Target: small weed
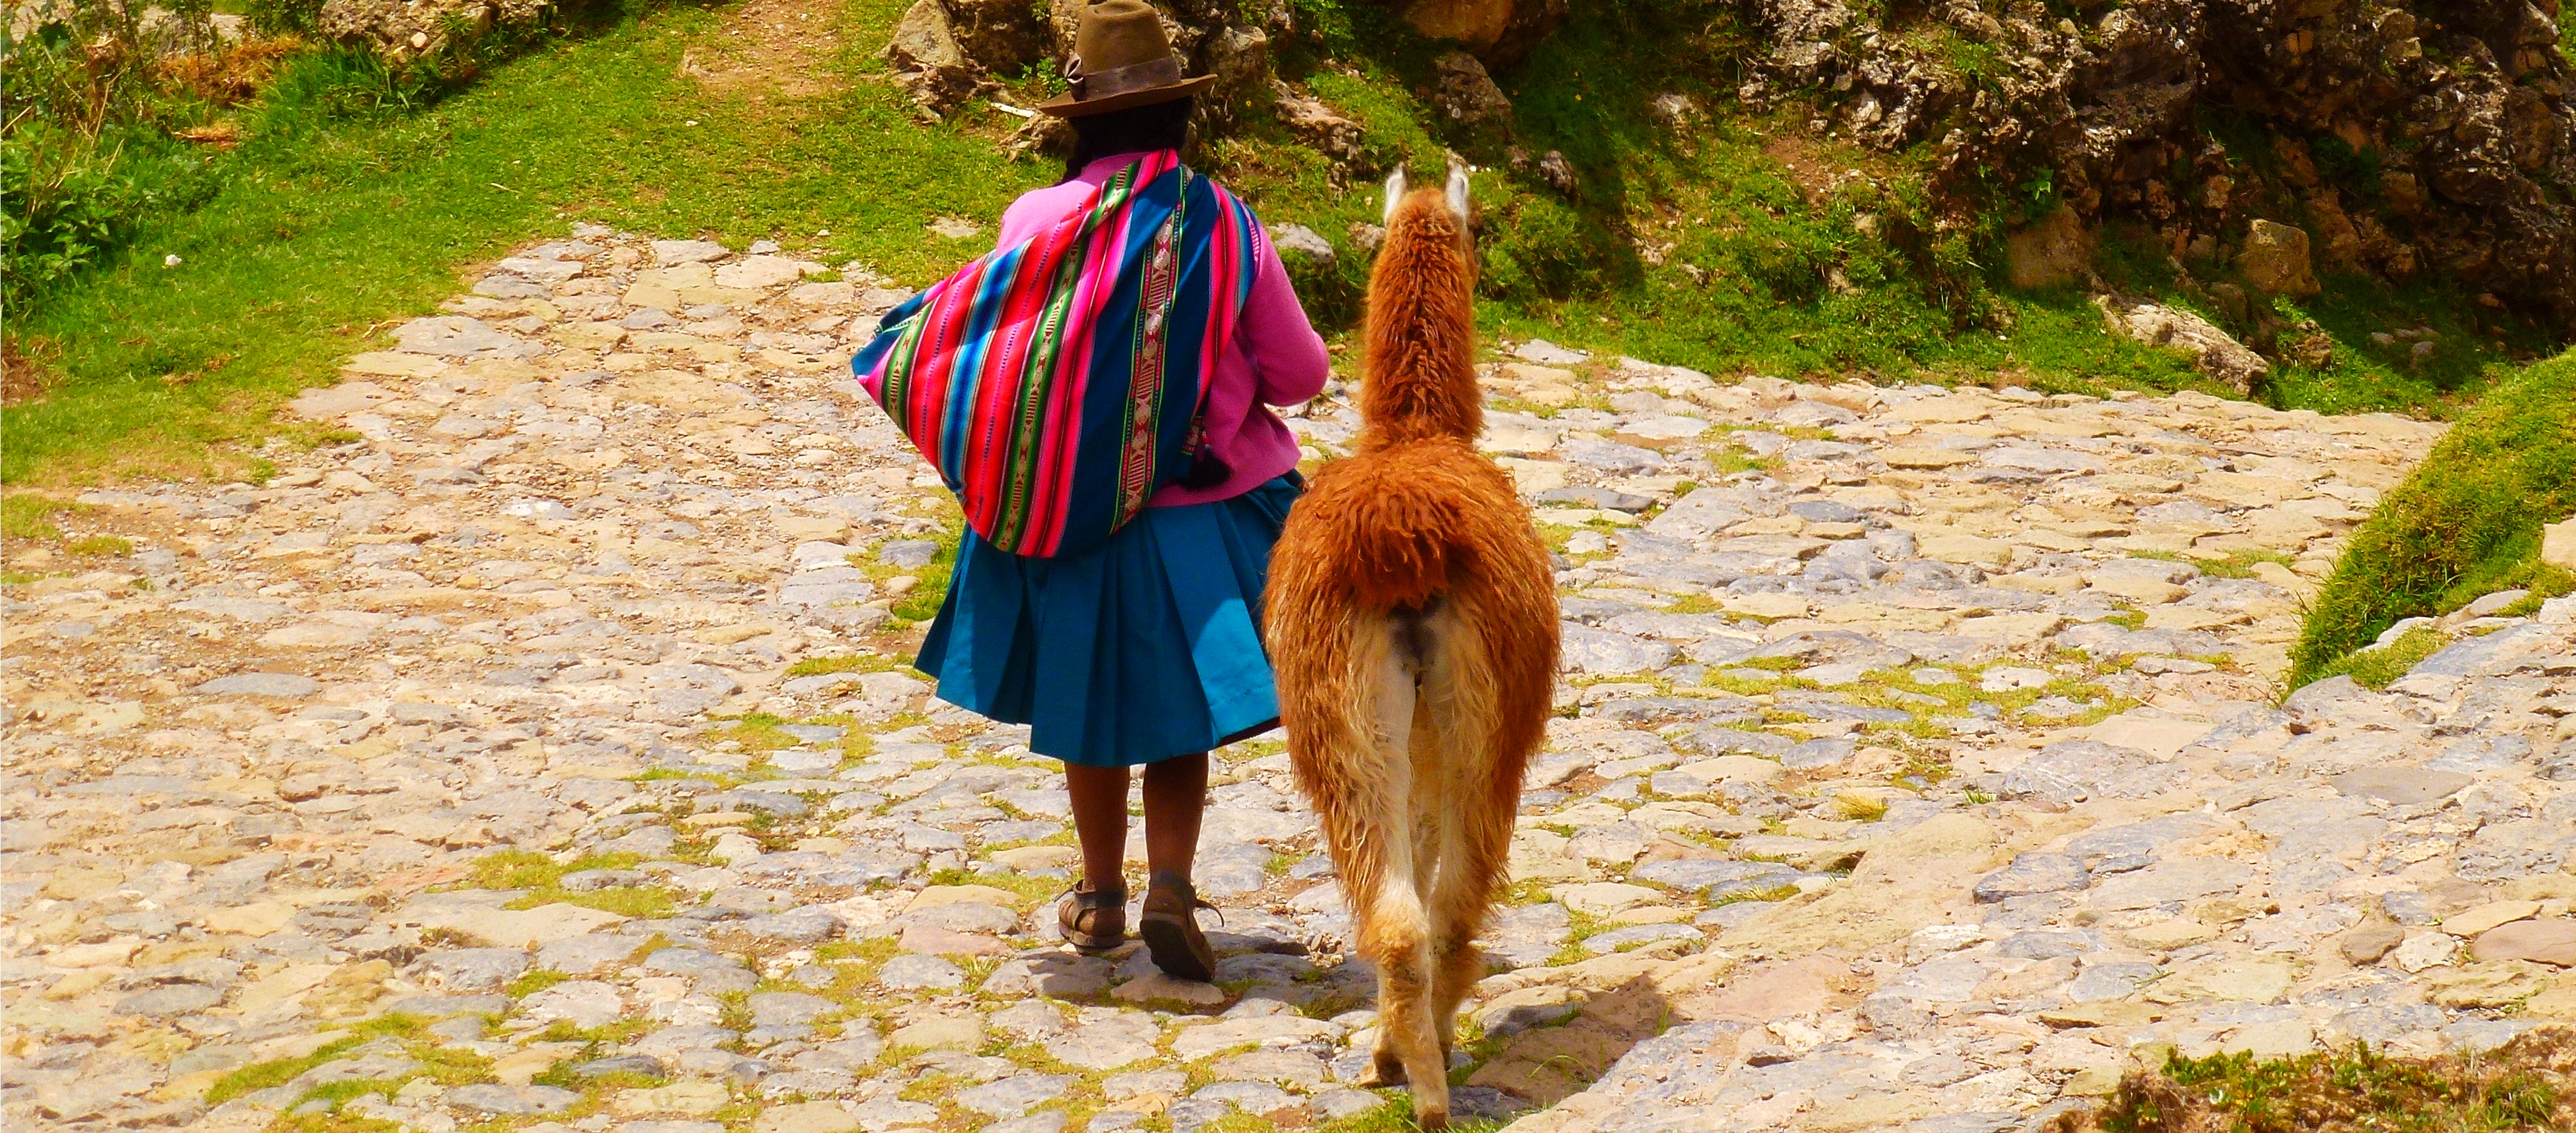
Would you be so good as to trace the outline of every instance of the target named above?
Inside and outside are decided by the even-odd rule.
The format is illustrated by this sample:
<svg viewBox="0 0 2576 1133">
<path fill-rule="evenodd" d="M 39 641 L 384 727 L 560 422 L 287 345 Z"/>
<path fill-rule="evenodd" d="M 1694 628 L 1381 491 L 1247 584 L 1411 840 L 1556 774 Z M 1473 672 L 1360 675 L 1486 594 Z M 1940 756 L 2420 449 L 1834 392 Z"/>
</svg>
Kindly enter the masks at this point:
<svg viewBox="0 0 2576 1133">
<path fill-rule="evenodd" d="M 1852 793 L 1845 793 L 1837 796 L 1835 802 L 1847 820 L 1859 822 L 1876 822 L 1884 818 L 1889 809 L 1887 801 Z"/>
<path fill-rule="evenodd" d="M 2296 561 L 2295 556 L 2284 552 L 2268 551 L 2238 551 L 2216 560 L 2191 560 L 2204 575 L 2220 578 L 2237 579 L 2256 577 L 2254 567 L 2260 563 L 2269 562 L 2285 567 L 2292 566 Z"/>
<path fill-rule="evenodd" d="M 121 557 L 131 555 L 133 551 L 133 544 L 124 538 L 103 535 L 86 537 L 67 542 L 64 547 L 67 552 L 77 556 L 100 557 Z"/>
<path fill-rule="evenodd" d="M 513 998 L 523 998 L 545 990 L 571 978 L 566 973 L 545 969 L 532 969 L 513 980 L 505 990 Z"/>
</svg>

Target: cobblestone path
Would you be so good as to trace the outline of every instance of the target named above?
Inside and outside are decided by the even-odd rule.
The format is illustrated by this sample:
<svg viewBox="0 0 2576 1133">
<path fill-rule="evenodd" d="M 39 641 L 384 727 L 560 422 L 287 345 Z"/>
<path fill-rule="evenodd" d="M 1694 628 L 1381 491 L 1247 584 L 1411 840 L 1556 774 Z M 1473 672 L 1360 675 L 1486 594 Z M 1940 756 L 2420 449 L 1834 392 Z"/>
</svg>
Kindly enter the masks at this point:
<svg viewBox="0 0 2576 1133">
<path fill-rule="evenodd" d="M 1084 959 L 1056 945 L 1049 910 L 1074 858 L 1057 772 L 1008 729 L 939 706 L 903 664 L 953 508 L 845 377 L 844 352 L 900 294 L 789 259 L 587 230 L 504 259 L 474 290 L 295 404 L 342 439 L 312 452 L 280 446 L 266 483 L 93 492 L 65 526 L 134 543 L 108 570 L 22 553 L 6 601 L 5 1102 L 10 1127 L 427 1130 L 1099 1133 L 1324 1125 L 1390 1104 L 1350 1085 L 1373 1038 L 1369 974 L 1346 955 L 1344 910 L 1274 738 L 1222 752 L 1199 878 L 1224 911 L 1216 985 L 1170 981 L 1137 954 Z M 2170 1050 L 2286 1052 L 2359 1039 L 2415 1050 L 2486 1045 L 2576 1009 L 2576 602 L 2489 601 L 2431 628 L 2457 639 L 2382 693 L 2337 678 L 2274 702 L 2300 606 L 2344 533 L 2430 444 L 2433 428 L 2389 417 L 2327 418 L 2216 400 L 1737 381 L 1525 343 L 1494 368 L 1487 448 L 1510 463 L 1561 553 L 1568 670 L 1513 847 L 1514 886 L 1460 1052 L 1461 1110 L 1545 1133 L 1585 1130 L 2007 1130 L 2107 1091 L 2123 1068 Z M 1326 455 L 1356 424 L 1338 385 L 1293 422 Z"/>
</svg>

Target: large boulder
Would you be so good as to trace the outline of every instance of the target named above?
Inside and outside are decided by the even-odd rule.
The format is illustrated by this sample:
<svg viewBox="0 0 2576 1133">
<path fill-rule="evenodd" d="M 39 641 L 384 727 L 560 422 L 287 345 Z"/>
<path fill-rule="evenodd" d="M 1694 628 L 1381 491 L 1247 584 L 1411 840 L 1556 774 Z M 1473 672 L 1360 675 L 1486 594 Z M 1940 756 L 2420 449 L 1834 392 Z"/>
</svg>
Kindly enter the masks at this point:
<svg viewBox="0 0 2576 1133">
<path fill-rule="evenodd" d="M 2247 282 L 2267 293 L 2306 296 L 2317 294 L 2322 289 L 2312 269 L 2309 235 L 2302 229 L 2258 218 L 2252 222 L 2236 264 Z"/>
<path fill-rule="evenodd" d="M 1028 4 L 1006 0 L 915 0 L 899 22 L 883 54 L 896 70 L 897 79 L 917 103 L 933 113 L 943 113 L 992 86 L 992 76 L 1017 73 L 1049 57 L 1052 42 L 1047 25 Z"/>
<path fill-rule="evenodd" d="M 2082 282 L 2088 278 L 2093 242 L 2081 219 L 2070 209 L 2062 206 L 2045 217 L 2006 237 L 2006 273 L 2011 287 L 2027 289 L 2053 287 Z"/>
<path fill-rule="evenodd" d="M 2268 374 L 2268 362 L 2209 321 L 2190 311 L 2146 301 L 2101 294 L 2095 298 L 2111 333 L 2149 345 L 2173 350 L 2190 358 L 2198 371 L 2227 383 L 2239 393 L 2250 393 L 2253 383 Z"/>
<path fill-rule="evenodd" d="M 1459 43 L 1491 66 L 1516 62 L 1560 23 L 1566 12 L 1565 0 L 1414 0 L 1403 9 L 1404 18 L 1414 29 L 1427 37 Z"/>
</svg>

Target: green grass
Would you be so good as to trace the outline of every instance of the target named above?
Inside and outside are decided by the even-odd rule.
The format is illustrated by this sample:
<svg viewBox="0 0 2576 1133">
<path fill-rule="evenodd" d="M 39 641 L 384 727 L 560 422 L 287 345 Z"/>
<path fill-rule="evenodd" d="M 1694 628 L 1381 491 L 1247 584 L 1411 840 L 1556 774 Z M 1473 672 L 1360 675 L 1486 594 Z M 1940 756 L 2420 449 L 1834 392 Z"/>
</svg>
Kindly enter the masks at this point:
<svg viewBox="0 0 2576 1133">
<path fill-rule="evenodd" d="M 900 670 L 908 667 L 901 659 L 882 655 L 865 654 L 861 655 L 843 655 L 807 658 L 790 665 L 785 674 L 786 678 L 845 673 L 863 673 Z"/>
<path fill-rule="evenodd" d="M 348 93 L 369 81 L 364 68 L 337 54 L 307 54 L 290 61 L 264 103 L 242 114 L 243 144 L 206 160 L 221 186 L 200 208 L 151 217 L 124 252 L 12 317 L 11 333 L 55 349 L 60 382 L 47 400 L 8 408 L 0 481 L 79 481 L 116 473 L 239 474 L 244 462 L 226 451 L 272 433 L 271 411 L 302 388 L 331 381 L 337 360 L 378 343 L 379 332 L 465 289 L 456 269 L 584 219 L 668 237 L 711 236 L 737 247 L 765 236 L 834 266 L 853 257 L 899 278 L 926 283 L 979 247 L 924 236 L 924 224 L 943 214 L 992 219 L 1017 192 L 1050 179 L 1042 163 L 1011 164 L 973 125 L 921 126 L 873 54 L 904 7 L 902 0 L 851 0 L 840 14 L 851 31 L 849 51 L 814 65 L 843 92 L 763 101 L 705 91 L 679 71 L 683 51 L 722 35 L 720 12 L 680 5 L 629 16 L 591 38 L 548 46 L 492 71 L 482 83 L 415 114 L 349 107 Z"/>
<path fill-rule="evenodd" d="M 326 1044 L 299 1058 L 280 1059 L 240 1067 L 219 1078 L 207 1091 L 206 1102 L 215 1105 L 244 1094 L 283 1085 L 307 1071 L 373 1039 L 389 1035 L 409 1037 L 419 1032 L 428 1020 L 408 1014 L 390 1014 L 350 1025 L 349 1033 Z"/>
<path fill-rule="evenodd" d="M 636 854 L 591 854 L 569 863 L 557 863 L 543 853 L 512 850 L 489 854 L 476 861 L 464 884 L 472 888 L 528 890 L 509 906 L 520 910 L 559 902 L 637 918 L 656 919 L 671 916 L 677 905 L 668 889 L 655 885 L 614 887 L 585 891 L 567 890 L 560 885 L 564 874 L 593 869 L 619 869 L 631 866 L 641 859 Z"/>
<path fill-rule="evenodd" d="M 2130 1074 L 2101 1108 L 2088 1116 L 2069 1115 L 2054 1126 L 2062 1133 L 2183 1133 L 2187 1130 L 2227 1130 L 2231 1133 L 2301 1133 L 2369 1130 L 2384 1133 L 2497 1133 L 2576 1128 L 2576 1100 L 2566 1070 L 2572 1032 L 2556 1027 L 2531 1032 L 2488 1054 L 2407 1058 L 2375 1053 L 2364 1046 L 2261 1061 L 2246 1053 L 2195 1059 L 2171 1056 L 2159 1072 Z"/>
<path fill-rule="evenodd" d="M 147 218 L 125 249 L 14 313 L 10 333 L 57 373 L 50 397 L 1 410 L 0 483 L 55 486 L 137 475 L 261 477 L 261 442 L 325 443 L 323 428 L 276 420 L 279 405 L 469 283 L 459 270 L 585 219 L 663 237 L 709 236 L 739 247 L 759 237 L 835 266 L 853 258 L 909 284 L 928 283 L 987 245 L 927 235 L 930 220 L 959 215 L 990 225 L 1016 193 L 1053 179 L 1050 160 L 1010 161 L 996 142 L 1017 121 L 973 104 L 935 125 L 919 120 L 877 57 L 906 0 L 844 0 L 835 15 L 843 49 L 809 64 L 822 93 L 752 97 L 702 88 L 680 65 L 739 41 L 723 8 L 632 0 L 581 38 L 549 40 L 429 106 L 388 106 L 381 75 L 351 57 L 320 51 L 291 58 L 262 102 L 237 112 L 238 148 L 186 153 L 198 191 Z M 1996 291 L 2001 213 L 1967 229 L 1945 223 L 1922 189 L 1929 148 L 1885 154 L 1807 132 L 1804 107 L 1756 115 L 1733 101 L 1734 58 L 1765 47 L 1728 7 L 1698 1 L 1582 6 L 1525 61 L 1494 76 L 1516 105 L 1511 136 L 1454 123 L 1424 96 L 1435 52 L 1377 4 L 1300 0 L 1315 36 L 1277 44 L 1281 71 L 1366 128 L 1353 177 L 1261 113 L 1198 158 L 1274 222 L 1307 224 L 1342 250 L 1332 263 L 1294 268 L 1301 296 L 1328 334 L 1353 325 L 1368 266 L 1348 232 L 1379 217 L 1375 177 L 1397 163 L 1431 174 L 1451 149 L 1479 165 L 1481 329 L 1491 336 L 1535 336 L 1728 374 L 2018 382 L 2051 391 L 2216 389 L 2175 355 L 2112 337 L 2083 293 Z M 2331 294 L 2281 314 L 2312 321 L 2337 347 L 2322 372 L 2284 366 L 2262 396 L 2290 408 L 2450 410 L 2539 340 L 2499 339 L 2458 288 L 2437 281 L 2398 290 L 2338 278 Z M 2110 234 L 2101 266 L 2122 288 L 2188 304 L 2152 248 Z M 893 605 L 894 629 L 930 619 L 945 591 L 945 558 Z M 2429 361 L 2367 340 L 2372 329 L 2431 324 L 2442 347 Z M 1533 156 L 1561 150 L 1579 175 L 1570 199 L 1509 155 L 1514 144 Z M 1685 128 L 1658 122 L 1648 103 L 1665 92 L 1687 95 L 1709 114 Z M 1966 41 L 1934 33 L 1952 66 L 1977 77 L 1995 63 Z M 1012 81 L 1016 100 L 1043 93 L 1040 76 Z"/>
<path fill-rule="evenodd" d="M 891 627 L 898 630 L 934 619 L 944 604 L 964 528 L 962 513 L 946 500 L 941 501 L 946 522 L 935 538 L 939 545 L 930 563 L 923 567 L 904 571 L 917 579 L 913 588 L 897 598 L 890 607 L 893 623 Z"/>
<path fill-rule="evenodd" d="M 2293 681 L 2291 688 L 2340 675 L 2349 676 L 2357 683 L 2371 689 L 2383 689 L 2448 642 L 2443 634 L 2427 626 L 2417 626 L 2386 645 L 2362 649 L 2342 656 L 2320 668 L 2309 679 Z"/>
<path fill-rule="evenodd" d="M 218 1079 L 208 1090 L 205 1099 L 211 1106 L 241 1095 L 283 1085 L 307 1071 L 326 1062 L 363 1041 L 360 1037 L 352 1036 L 332 1041 L 301 1058 L 273 1060 L 239 1068 Z"/>
<path fill-rule="evenodd" d="M 2314 603 L 2292 657 L 2291 688 L 2306 684 L 2403 617 L 2440 615 L 2534 571 L 2543 525 L 2576 514 L 2576 352 L 2531 366 L 2495 388 L 2436 445 L 2421 466 L 2386 496 L 2354 536 Z"/>
</svg>

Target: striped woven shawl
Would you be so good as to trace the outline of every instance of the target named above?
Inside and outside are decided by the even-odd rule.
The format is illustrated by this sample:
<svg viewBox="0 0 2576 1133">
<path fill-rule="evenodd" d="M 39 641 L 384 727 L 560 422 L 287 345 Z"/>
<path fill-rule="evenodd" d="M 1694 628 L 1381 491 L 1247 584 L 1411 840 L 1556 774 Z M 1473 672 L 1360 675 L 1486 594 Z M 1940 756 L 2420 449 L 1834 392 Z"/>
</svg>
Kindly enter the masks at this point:
<svg viewBox="0 0 2576 1133">
<path fill-rule="evenodd" d="M 1138 513 L 1156 488 L 1172 481 L 1215 482 L 1225 473 L 1203 450 L 1200 416 L 1217 364 L 1229 347 L 1254 275 L 1257 223 L 1249 209 L 1212 181 L 1184 168 L 1174 151 L 1161 151 L 1109 177 L 1084 207 L 1027 241 L 994 250 L 889 312 L 852 364 L 856 374 L 878 377 L 876 398 L 958 495 L 969 526 L 994 547 L 1033 558 L 1069 554 L 1097 546 Z"/>
</svg>

